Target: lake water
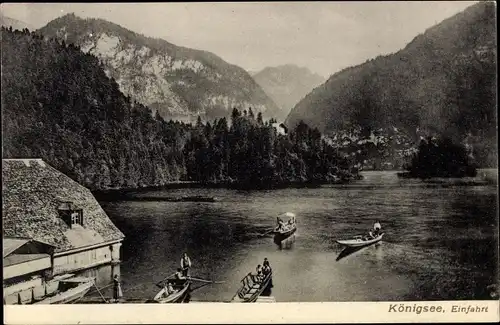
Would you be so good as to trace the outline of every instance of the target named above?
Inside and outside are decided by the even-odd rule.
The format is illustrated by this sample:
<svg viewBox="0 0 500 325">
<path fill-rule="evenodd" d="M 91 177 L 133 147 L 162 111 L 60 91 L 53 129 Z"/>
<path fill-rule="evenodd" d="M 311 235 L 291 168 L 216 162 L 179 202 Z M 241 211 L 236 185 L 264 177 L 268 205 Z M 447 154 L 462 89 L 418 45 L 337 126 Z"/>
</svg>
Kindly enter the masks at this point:
<svg viewBox="0 0 500 325">
<path fill-rule="evenodd" d="M 186 250 L 193 261 L 192 276 L 226 282 L 201 288 L 192 293 L 192 300 L 209 301 L 229 301 L 236 292 L 241 279 L 267 257 L 273 269 L 273 283 L 272 294 L 278 302 L 363 301 L 474 299 L 488 299 L 487 286 L 497 282 L 498 246 L 497 185 L 447 187 L 425 184 L 418 180 L 398 179 L 395 172 L 364 172 L 364 179 L 348 185 L 325 186 L 320 188 L 286 189 L 263 191 L 243 191 L 223 189 L 177 189 L 147 192 L 139 195 L 176 196 L 192 195 L 215 196 L 221 200 L 215 203 L 118 201 L 101 203 L 105 211 L 126 236 L 122 249 L 121 275 L 125 297 L 152 298 L 158 290 L 154 283 L 173 273 L 180 263 L 181 254 Z M 343 249 L 334 241 L 366 232 L 378 218 L 381 222 L 385 235 L 383 241 L 340 258 Z M 287 211 L 297 214 L 298 229 L 294 237 L 277 246 L 271 236 L 260 236 L 275 225 L 276 216 Z"/>
</svg>

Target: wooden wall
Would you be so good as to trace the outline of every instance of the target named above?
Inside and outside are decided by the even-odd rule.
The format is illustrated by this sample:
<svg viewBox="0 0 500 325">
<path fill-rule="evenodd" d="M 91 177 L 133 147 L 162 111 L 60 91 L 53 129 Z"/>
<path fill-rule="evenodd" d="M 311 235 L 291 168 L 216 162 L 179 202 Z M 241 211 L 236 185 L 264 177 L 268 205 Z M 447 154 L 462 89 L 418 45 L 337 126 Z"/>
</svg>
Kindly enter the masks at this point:
<svg viewBox="0 0 500 325">
<path fill-rule="evenodd" d="M 112 261 L 112 256 L 111 245 L 92 249 L 87 251 L 83 251 L 66 255 L 58 256 L 54 257 L 53 268 L 53 273 L 54 275 L 71 272 L 77 270 L 83 269 L 102 264 L 108 263 Z"/>
</svg>

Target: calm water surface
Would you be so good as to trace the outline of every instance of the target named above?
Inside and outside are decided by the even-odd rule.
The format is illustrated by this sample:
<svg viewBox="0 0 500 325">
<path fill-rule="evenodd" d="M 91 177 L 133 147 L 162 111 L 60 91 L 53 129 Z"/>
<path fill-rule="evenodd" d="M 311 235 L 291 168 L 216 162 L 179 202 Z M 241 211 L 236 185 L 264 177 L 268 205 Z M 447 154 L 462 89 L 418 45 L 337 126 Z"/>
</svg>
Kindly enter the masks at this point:
<svg viewBox="0 0 500 325">
<path fill-rule="evenodd" d="M 394 172 L 365 172 L 364 179 L 345 186 L 329 186 L 312 189 L 285 189 L 269 191 L 240 191 L 224 189 L 180 189 L 149 192 L 137 195 L 177 196 L 188 195 L 216 196 L 221 202 L 211 203 L 181 202 L 143 202 L 135 201 L 101 202 L 105 211 L 126 236 L 122 249 L 121 275 L 125 297 L 152 298 L 158 290 L 154 283 L 173 273 L 179 265 L 181 253 L 187 251 L 193 262 L 192 275 L 201 278 L 218 280 L 226 283 L 203 287 L 192 293 L 192 300 L 211 301 L 229 301 L 236 292 L 241 279 L 266 257 L 270 260 L 274 273 L 272 294 L 278 302 L 359 301 L 469 299 L 488 299 L 486 287 L 497 280 L 498 247 L 497 186 L 463 186 L 447 187 L 424 184 L 416 180 L 399 180 Z M 380 221 L 386 234 L 382 243 L 367 247 L 339 259 L 342 249 L 335 240 L 366 232 L 376 219 Z M 279 245 L 274 244 L 272 236 L 260 236 L 274 226 L 276 215 L 288 211 L 297 213 L 298 230 L 295 236 Z"/>
</svg>

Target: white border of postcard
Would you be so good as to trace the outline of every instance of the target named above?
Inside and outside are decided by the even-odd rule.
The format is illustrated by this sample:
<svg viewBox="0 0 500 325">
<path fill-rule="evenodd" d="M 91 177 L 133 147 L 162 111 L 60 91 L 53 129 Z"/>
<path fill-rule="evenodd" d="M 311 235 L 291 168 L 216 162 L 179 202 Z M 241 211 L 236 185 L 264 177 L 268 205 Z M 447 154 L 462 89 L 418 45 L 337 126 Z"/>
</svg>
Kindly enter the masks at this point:
<svg viewBox="0 0 500 325">
<path fill-rule="evenodd" d="M 157 304 L 95 304 L 31 306 L 4 306 L 4 324 L 119 324 L 123 323 L 132 324 L 148 323 L 153 324 L 186 324 L 201 323 L 205 324 L 254 323 L 268 324 L 273 323 L 379 323 L 395 322 L 406 323 L 431 322 L 500 322 L 500 301 L 496 300 L 483 301 L 381 302 L 295 303 L 265 303 L 243 304 L 221 303 Z"/>
</svg>

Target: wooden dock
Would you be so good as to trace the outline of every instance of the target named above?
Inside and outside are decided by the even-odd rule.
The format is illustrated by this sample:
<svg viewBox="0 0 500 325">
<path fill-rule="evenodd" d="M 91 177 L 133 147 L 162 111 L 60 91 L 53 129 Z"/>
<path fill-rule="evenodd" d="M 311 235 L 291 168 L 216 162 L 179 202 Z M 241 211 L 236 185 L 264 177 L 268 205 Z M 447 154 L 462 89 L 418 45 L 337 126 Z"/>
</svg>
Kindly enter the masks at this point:
<svg viewBox="0 0 500 325">
<path fill-rule="evenodd" d="M 90 297 L 85 297 L 74 303 L 79 304 L 94 304 L 115 303 L 137 304 L 152 303 L 157 303 L 150 299 L 140 298 L 123 298 L 118 301 L 119 302 L 114 302 L 113 298 L 109 297 L 105 297 L 106 301 L 105 303 L 101 297 L 97 297 L 94 296 Z"/>
<path fill-rule="evenodd" d="M 259 296 L 256 301 L 256 303 L 276 303 L 276 300 L 274 296 Z"/>
</svg>

